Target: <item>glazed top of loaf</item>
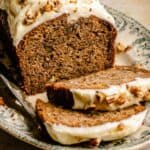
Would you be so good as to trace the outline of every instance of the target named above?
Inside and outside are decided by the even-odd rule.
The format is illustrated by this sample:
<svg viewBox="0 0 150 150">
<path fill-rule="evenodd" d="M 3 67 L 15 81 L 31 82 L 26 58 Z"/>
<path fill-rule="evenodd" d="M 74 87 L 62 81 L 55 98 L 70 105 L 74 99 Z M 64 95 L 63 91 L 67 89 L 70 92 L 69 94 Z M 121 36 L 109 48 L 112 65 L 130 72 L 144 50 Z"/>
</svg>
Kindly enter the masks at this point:
<svg viewBox="0 0 150 150">
<path fill-rule="evenodd" d="M 113 24 L 114 24 L 114 20 L 113 18 L 105 9 L 100 3 L 99 0 L 0 0 L 0 8 L 6 10 L 6 11 L 8 15 L 8 21 L 10 29 L 11 36 L 13 40 L 13 45 L 17 47 L 19 43 L 23 38 L 25 34 L 32 30 L 32 29 L 46 21 L 53 19 L 63 14 L 68 14 L 68 22 L 71 23 L 76 20 L 80 17 L 87 17 L 91 15 L 95 15 L 95 16 L 106 20 Z"/>
</svg>

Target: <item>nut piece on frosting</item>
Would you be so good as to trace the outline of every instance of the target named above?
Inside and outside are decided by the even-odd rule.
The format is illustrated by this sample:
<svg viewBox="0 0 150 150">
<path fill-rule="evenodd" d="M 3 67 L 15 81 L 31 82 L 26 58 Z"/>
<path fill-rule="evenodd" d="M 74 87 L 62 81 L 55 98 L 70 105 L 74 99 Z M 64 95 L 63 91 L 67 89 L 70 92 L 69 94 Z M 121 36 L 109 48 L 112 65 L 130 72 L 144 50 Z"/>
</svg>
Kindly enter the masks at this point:
<svg viewBox="0 0 150 150">
<path fill-rule="evenodd" d="M 129 51 L 132 47 L 133 46 L 128 45 L 130 46 L 125 46 L 123 43 L 119 42 L 116 44 L 116 49 L 117 53 L 120 53 Z"/>
<path fill-rule="evenodd" d="M 45 4 L 47 5 L 44 5 L 43 9 L 42 7 L 41 9 L 42 14 L 44 12 L 49 12 L 53 10 L 53 6 L 49 3 Z"/>
<path fill-rule="evenodd" d="M 96 139 L 92 139 L 89 141 L 89 145 L 92 146 L 99 146 L 101 141 L 99 138 L 94 138 Z"/>
<path fill-rule="evenodd" d="M 24 25 L 29 25 L 35 22 L 37 18 L 41 15 L 40 12 L 36 11 L 38 12 L 33 12 L 29 11 L 27 12 L 26 12 L 24 21 L 23 22 Z"/>
<path fill-rule="evenodd" d="M 142 98 L 144 95 L 144 91 L 141 91 L 143 90 L 139 87 L 134 86 L 130 87 L 129 88 L 131 93 L 136 97 Z"/>
<path fill-rule="evenodd" d="M 60 6 L 60 1 L 58 0 L 55 0 L 51 1 L 47 1 L 47 2 L 43 7 L 38 10 L 37 9 L 34 13 L 32 10 L 28 10 L 25 14 L 25 18 L 23 22 L 24 25 L 29 25 L 34 23 L 37 19 L 38 18 L 45 12 L 48 12 L 53 11 L 57 12 Z"/>
<path fill-rule="evenodd" d="M 55 0 L 51 2 L 47 1 L 47 2 L 40 10 L 42 14 L 45 12 L 56 11 L 57 12 L 60 6 L 60 1 L 59 0 Z"/>
<path fill-rule="evenodd" d="M 124 93 L 120 95 L 117 99 L 115 103 L 119 105 L 121 105 L 125 103 L 126 94 Z"/>
<path fill-rule="evenodd" d="M 106 102 L 109 104 L 116 103 L 116 98 L 117 100 L 118 96 L 117 94 L 114 94 L 106 97 Z"/>
</svg>

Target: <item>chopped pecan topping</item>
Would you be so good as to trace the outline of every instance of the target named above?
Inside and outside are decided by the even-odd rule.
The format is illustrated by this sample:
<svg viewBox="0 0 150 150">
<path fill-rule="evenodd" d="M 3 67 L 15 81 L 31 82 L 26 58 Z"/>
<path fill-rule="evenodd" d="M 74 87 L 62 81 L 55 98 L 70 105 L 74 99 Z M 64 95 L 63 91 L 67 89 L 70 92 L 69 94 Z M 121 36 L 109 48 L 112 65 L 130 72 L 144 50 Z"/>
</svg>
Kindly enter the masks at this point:
<svg viewBox="0 0 150 150">
<path fill-rule="evenodd" d="M 129 87 L 130 92 L 136 97 L 141 98 L 143 98 L 144 94 L 144 93 L 140 87 L 132 86 L 133 87 Z"/>
<path fill-rule="evenodd" d="M 90 146 L 99 146 L 101 141 L 100 139 L 96 138 L 95 139 L 91 139 L 89 142 Z"/>
<path fill-rule="evenodd" d="M 117 130 L 120 131 L 124 129 L 125 127 L 125 125 L 121 123 L 117 126 Z"/>
<path fill-rule="evenodd" d="M 49 12 L 53 10 L 53 5 L 52 5 L 48 3 L 42 8 L 41 9 L 42 13 L 45 12 Z"/>
<path fill-rule="evenodd" d="M 125 52 L 126 52 L 132 49 L 132 46 L 128 45 L 130 46 L 126 46 L 122 43 L 120 42 L 116 44 L 116 50 L 118 53 Z"/>
<path fill-rule="evenodd" d="M 35 22 L 38 17 L 40 16 L 40 12 L 36 12 L 34 13 L 29 11 L 29 13 L 28 11 L 25 15 L 25 18 L 23 24 L 25 25 L 29 25 Z"/>
<path fill-rule="evenodd" d="M 118 98 L 115 103 L 119 105 L 121 105 L 125 103 L 126 94 L 125 96 L 125 94 L 121 94 Z"/>
<path fill-rule="evenodd" d="M 125 49 L 126 48 L 124 44 L 120 42 L 116 44 L 116 50 L 119 54 L 119 52 L 123 52 Z"/>
<path fill-rule="evenodd" d="M 58 11 L 60 5 L 60 1 L 59 0 L 55 0 L 53 1 L 45 3 L 47 4 L 43 6 L 40 10 L 43 15 L 44 12 L 57 11 Z"/>
</svg>

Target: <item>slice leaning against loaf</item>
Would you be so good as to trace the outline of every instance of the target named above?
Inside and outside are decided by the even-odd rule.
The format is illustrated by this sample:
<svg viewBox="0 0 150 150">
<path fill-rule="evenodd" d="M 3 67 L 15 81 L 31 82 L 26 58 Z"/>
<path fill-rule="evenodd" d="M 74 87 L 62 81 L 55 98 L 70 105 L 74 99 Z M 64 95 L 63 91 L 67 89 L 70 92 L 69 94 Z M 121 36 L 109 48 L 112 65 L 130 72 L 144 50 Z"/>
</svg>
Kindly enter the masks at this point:
<svg viewBox="0 0 150 150">
<path fill-rule="evenodd" d="M 104 71 L 100 71 L 96 73 L 78 78 L 64 81 L 60 82 L 50 83 L 47 84 L 47 92 L 49 99 L 49 100 L 58 105 L 61 105 L 65 107 L 76 109 L 87 109 L 91 108 L 97 110 L 111 110 L 109 111 L 120 109 L 136 104 L 141 101 L 143 101 L 150 100 L 150 71 L 129 67 L 123 66 L 118 66 Z"/>
<path fill-rule="evenodd" d="M 95 140 L 96 141 L 109 141 L 122 138 L 131 134 L 138 130 L 142 124 L 145 117 L 147 111 L 143 106 L 139 105 L 135 105 L 131 107 L 125 109 L 112 112 L 108 112 L 88 111 L 77 111 L 66 109 L 61 108 L 49 103 L 45 103 L 39 100 L 38 100 L 36 105 L 36 109 L 38 117 L 41 119 L 47 130 L 52 139 L 62 144 L 68 145 L 75 144 L 87 141 Z"/>
</svg>

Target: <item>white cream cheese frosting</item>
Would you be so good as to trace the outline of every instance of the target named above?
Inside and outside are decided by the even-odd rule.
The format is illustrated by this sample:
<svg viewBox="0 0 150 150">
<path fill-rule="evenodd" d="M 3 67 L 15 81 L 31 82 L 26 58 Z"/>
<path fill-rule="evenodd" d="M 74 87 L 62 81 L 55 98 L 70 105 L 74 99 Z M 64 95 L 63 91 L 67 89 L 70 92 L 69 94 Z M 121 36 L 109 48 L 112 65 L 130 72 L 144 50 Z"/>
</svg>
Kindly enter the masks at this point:
<svg viewBox="0 0 150 150">
<path fill-rule="evenodd" d="M 92 107 L 96 107 L 97 109 L 104 110 L 115 110 L 124 108 L 140 102 L 141 101 L 145 100 L 150 101 L 150 92 L 149 92 L 150 88 L 150 78 L 136 78 L 135 80 L 128 83 L 123 84 L 119 85 L 112 85 L 108 88 L 104 89 L 70 89 L 71 94 L 72 92 L 74 104 L 72 108 L 75 109 L 87 109 Z M 97 102 L 96 103 L 98 94 L 99 95 L 105 96 L 105 100 L 101 100 L 101 99 Z M 120 96 L 124 96 L 124 102 L 118 101 L 116 100 L 122 100 L 118 98 L 122 97 Z M 140 90 L 138 91 L 133 91 L 130 89 L 135 88 L 135 90 Z M 109 99 L 114 101 L 109 103 Z M 148 95 L 146 99 L 146 93 L 147 94 L 149 93 L 149 97 Z M 138 92 L 137 95 L 135 95 L 136 93 L 133 92 Z M 145 99 L 142 98 L 144 98 L 145 96 Z"/>
<path fill-rule="evenodd" d="M 87 17 L 91 15 L 95 15 L 95 16 L 103 19 L 108 21 L 113 24 L 114 24 L 114 20 L 112 16 L 106 11 L 102 4 L 100 4 L 99 0 L 0 0 L 0 8 L 6 10 L 8 15 L 8 24 L 9 22 L 10 31 L 13 41 L 14 46 L 18 47 L 17 46 L 21 40 L 22 40 L 26 33 L 30 32 L 33 29 L 44 22 L 55 18 L 63 14 L 68 14 L 68 22 L 70 23 L 77 20 L 80 17 Z"/>
<path fill-rule="evenodd" d="M 142 124 L 146 114 L 147 110 L 143 111 L 126 119 L 120 121 L 107 123 L 100 125 L 89 127 L 71 127 L 60 124 L 58 125 L 54 124 L 50 124 L 47 122 L 44 123 L 49 134 L 52 138 L 54 140 L 62 144 L 64 144 L 68 145 L 80 143 L 85 141 L 89 141 L 92 139 L 98 139 L 101 141 L 109 141 L 122 138 L 131 134 L 138 130 Z"/>
</svg>

